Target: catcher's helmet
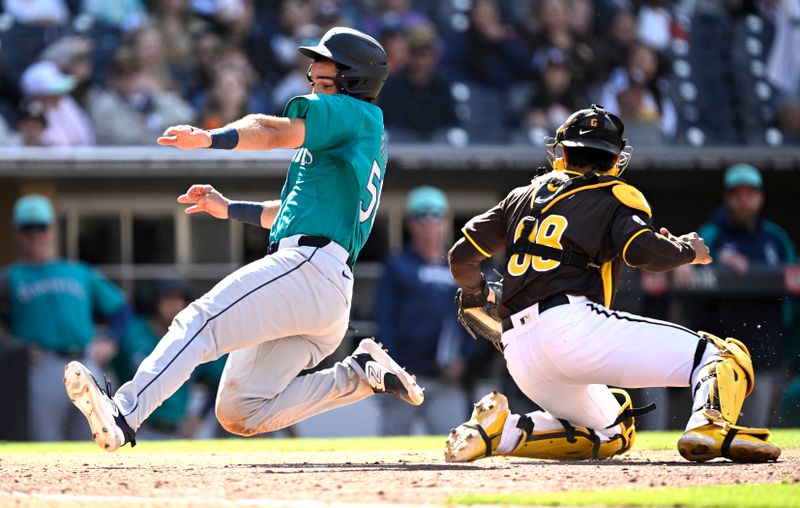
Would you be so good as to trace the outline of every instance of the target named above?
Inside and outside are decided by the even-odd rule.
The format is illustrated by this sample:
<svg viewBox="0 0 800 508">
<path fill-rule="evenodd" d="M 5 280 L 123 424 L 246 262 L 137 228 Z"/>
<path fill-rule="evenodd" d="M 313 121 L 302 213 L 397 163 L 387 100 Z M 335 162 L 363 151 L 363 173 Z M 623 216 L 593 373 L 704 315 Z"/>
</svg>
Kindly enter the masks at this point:
<svg viewBox="0 0 800 508">
<path fill-rule="evenodd" d="M 373 102 L 377 97 L 388 75 L 387 55 L 382 46 L 373 38 L 359 31 L 345 27 L 334 27 L 327 32 L 316 46 L 302 46 L 298 48 L 300 53 L 313 59 L 325 58 L 335 62 L 340 68 L 334 80 L 339 92 L 356 98 Z"/>
<path fill-rule="evenodd" d="M 590 148 L 599 150 L 619 156 L 619 161 L 611 173 L 619 175 L 625 169 L 630 161 L 630 153 L 631 147 L 627 145 L 627 140 L 622 137 L 624 130 L 624 124 L 617 116 L 607 111 L 600 105 L 594 104 L 589 108 L 580 110 L 573 113 L 557 130 L 554 138 L 549 138 L 545 140 L 548 158 L 552 160 L 558 160 L 554 150 L 559 147 L 566 148 Z"/>
<path fill-rule="evenodd" d="M 572 114 L 558 129 L 556 133 L 556 142 L 560 142 L 565 147 L 582 147 L 599 149 L 617 155 L 622 151 L 627 141 L 622 137 L 624 126 L 621 120 L 615 115 L 604 110 L 602 106 L 594 104 L 589 108 L 580 110 Z"/>
</svg>

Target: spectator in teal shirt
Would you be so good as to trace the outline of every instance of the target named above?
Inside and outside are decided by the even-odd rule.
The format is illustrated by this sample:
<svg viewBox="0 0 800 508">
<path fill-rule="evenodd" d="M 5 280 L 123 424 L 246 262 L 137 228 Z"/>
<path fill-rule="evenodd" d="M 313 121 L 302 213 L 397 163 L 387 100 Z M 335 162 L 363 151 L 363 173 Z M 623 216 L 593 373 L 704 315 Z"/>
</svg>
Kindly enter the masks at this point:
<svg viewBox="0 0 800 508">
<path fill-rule="evenodd" d="M 83 437 L 85 430 L 79 413 L 75 412 L 69 400 L 65 400 L 59 388 L 63 381 L 65 361 L 78 359 L 89 362 L 93 371 L 98 372 L 116 353 L 118 340 L 128 321 L 130 310 L 121 291 L 103 276 L 84 263 L 56 259 L 54 248 L 54 212 L 49 198 L 31 193 L 19 199 L 13 207 L 13 224 L 21 258 L 0 272 L 0 319 L 6 326 L 11 337 L 27 345 L 30 353 L 28 388 L 28 421 L 30 438 L 39 441 L 59 440 Z M 107 333 L 97 336 L 94 315 L 100 315 L 108 320 Z M 71 431 L 73 421 L 76 434 Z"/>
<path fill-rule="evenodd" d="M 194 370 L 190 383 L 183 384 L 178 391 L 160 405 L 137 432 L 138 436 L 152 440 L 193 437 L 204 418 L 213 410 L 217 387 L 228 355 L 214 361 L 200 365 Z M 177 314 L 192 301 L 189 287 L 184 281 L 177 279 L 162 279 L 157 282 L 150 317 L 137 316 L 132 319 L 121 340 L 118 354 L 112 363 L 119 379 L 131 379 L 142 362 L 155 348 Z M 200 408 L 190 409 L 191 389 L 199 383 L 206 387 L 205 401 Z"/>
</svg>

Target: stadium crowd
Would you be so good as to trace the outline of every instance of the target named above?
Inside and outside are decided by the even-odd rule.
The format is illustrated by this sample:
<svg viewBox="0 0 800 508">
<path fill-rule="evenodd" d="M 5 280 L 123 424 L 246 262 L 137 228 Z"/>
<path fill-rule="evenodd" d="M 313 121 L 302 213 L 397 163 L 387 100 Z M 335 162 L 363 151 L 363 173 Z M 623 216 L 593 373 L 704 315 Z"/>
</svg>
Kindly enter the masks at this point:
<svg viewBox="0 0 800 508">
<path fill-rule="evenodd" d="M 215 129 L 247 112 L 282 113 L 278 110 L 291 96 L 307 93 L 307 59 L 294 51 L 297 45 L 320 37 L 330 26 L 345 25 L 359 28 L 381 40 L 390 56 L 390 75 L 380 101 L 389 133 L 396 142 L 493 143 L 539 144 L 570 112 L 597 101 L 623 118 L 635 146 L 675 143 L 695 145 L 765 143 L 775 146 L 800 141 L 800 62 L 792 44 L 800 35 L 798 2 L 695 0 L 453 0 L 439 3 L 408 0 L 3 0 L 0 18 L 0 130 L 15 134 L 0 136 L 0 144 L 70 146 L 151 144 L 167 125 L 190 122 Z M 721 93 L 715 83 L 730 83 L 734 93 Z"/>
</svg>

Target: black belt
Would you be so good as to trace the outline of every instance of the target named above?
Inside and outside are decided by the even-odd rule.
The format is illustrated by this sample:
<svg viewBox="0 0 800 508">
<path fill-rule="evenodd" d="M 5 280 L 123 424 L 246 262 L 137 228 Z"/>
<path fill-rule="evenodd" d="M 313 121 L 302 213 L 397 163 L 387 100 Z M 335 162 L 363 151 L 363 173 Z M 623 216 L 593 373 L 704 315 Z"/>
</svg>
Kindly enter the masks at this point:
<svg viewBox="0 0 800 508">
<path fill-rule="evenodd" d="M 301 235 L 297 242 L 298 246 L 307 246 L 321 248 L 326 246 L 331 243 L 330 239 L 323 237 L 307 235 Z M 273 254 L 279 250 L 279 242 L 271 242 L 268 247 L 267 255 Z M 353 264 L 352 260 L 348 257 L 346 261 L 347 266 L 352 270 Z"/>
<path fill-rule="evenodd" d="M 538 303 L 538 312 L 540 314 L 554 307 L 567 304 L 569 303 L 569 298 L 563 294 L 559 294 L 547 298 L 539 302 Z M 510 317 L 508 317 L 502 320 L 502 331 L 505 332 L 513 328 L 514 325 Z"/>
</svg>

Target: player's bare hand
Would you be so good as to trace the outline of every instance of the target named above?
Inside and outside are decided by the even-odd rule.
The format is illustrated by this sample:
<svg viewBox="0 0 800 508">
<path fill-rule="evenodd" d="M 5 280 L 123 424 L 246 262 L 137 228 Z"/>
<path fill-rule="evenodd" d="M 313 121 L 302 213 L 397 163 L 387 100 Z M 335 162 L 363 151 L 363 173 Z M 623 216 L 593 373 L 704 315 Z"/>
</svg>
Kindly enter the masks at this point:
<svg viewBox="0 0 800 508">
<path fill-rule="evenodd" d="M 229 200 L 210 185 L 196 185 L 191 186 L 185 193 L 177 198 L 177 201 L 182 204 L 190 204 L 194 205 L 185 209 L 185 213 L 190 214 L 201 212 L 205 212 L 216 218 L 223 219 L 228 219 L 228 210 Z"/>
<path fill-rule="evenodd" d="M 713 260 L 710 254 L 710 249 L 705 243 L 704 239 L 697 235 L 698 234 L 693 232 L 682 236 L 679 239 L 689 244 L 695 251 L 695 257 L 691 264 L 699 264 L 703 265 L 710 264 Z"/>
<path fill-rule="evenodd" d="M 179 125 L 167 128 L 164 132 L 162 136 L 157 139 L 158 144 L 164 146 L 174 146 L 180 149 L 189 150 L 199 148 L 208 148 L 211 144 L 211 135 L 208 131 L 187 125 Z"/>
</svg>

